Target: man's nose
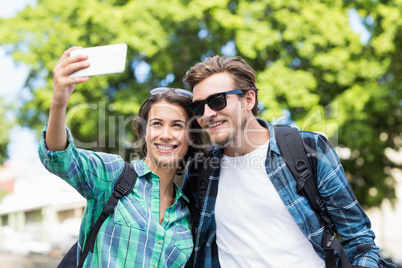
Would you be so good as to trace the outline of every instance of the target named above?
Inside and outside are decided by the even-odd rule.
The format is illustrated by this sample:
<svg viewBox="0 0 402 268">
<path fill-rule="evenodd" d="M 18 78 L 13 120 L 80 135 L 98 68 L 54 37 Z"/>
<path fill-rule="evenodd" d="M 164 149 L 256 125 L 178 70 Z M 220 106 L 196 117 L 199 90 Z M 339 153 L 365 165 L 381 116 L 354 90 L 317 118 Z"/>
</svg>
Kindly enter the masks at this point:
<svg viewBox="0 0 402 268">
<path fill-rule="evenodd" d="M 204 112 L 203 117 L 207 119 L 211 118 L 215 116 L 216 116 L 216 111 L 212 110 L 207 104 L 203 104 L 205 105 L 204 108 Z"/>
</svg>

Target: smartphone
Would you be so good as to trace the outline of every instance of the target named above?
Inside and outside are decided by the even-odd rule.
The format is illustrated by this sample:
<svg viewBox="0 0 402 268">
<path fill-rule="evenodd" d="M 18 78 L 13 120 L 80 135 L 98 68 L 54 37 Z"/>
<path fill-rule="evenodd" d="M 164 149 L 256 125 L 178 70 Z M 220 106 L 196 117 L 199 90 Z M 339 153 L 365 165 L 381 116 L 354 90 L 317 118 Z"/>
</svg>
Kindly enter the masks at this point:
<svg viewBox="0 0 402 268">
<path fill-rule="evenodd" d="M 125 70 L 127 50 L 127 45 L 124 43 L 118 44 L 101 46 L 78 49 L 75 49 L 70 52 L 70 57 L 78 55 L 87 55 L 88 57 L 87 61 L 91 64 L 89 67 L 75 72 L 69 75 L 69 77 L 75 77 L 92 76 L 119 73 L 123 72 Z"/>
</svg>

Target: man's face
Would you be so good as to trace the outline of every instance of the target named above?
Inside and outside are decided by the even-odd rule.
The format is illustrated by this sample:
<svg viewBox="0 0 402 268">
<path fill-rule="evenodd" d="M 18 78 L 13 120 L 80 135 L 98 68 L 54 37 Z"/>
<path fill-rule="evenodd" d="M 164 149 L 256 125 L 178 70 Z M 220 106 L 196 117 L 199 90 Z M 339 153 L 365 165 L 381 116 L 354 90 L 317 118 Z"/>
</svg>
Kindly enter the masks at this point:
<svg viewBox="0 0 402 268">
<path fill-rule="evenodd" d="M 229 146 L 235 142 L 241 140 L 240 136 L 246 125 L 246 111 L 245 106 L 246 104 L 244 99 L 234 94 L 226 95 L 227 106 L 224 109 L 217 111 L 212 110 L 206 103 L 205 106 L 203 115 L 197 119 L 198 123 L 205 129 L 213 143 L 221 145 Z M 225 92 L 235 89 L 234 81 L 230 75 L 226 73 L 217 73 L 205 79 L 193 87 L 193 101 L 204 100 L 208 97 L 214 94 Z"/>
</svg>

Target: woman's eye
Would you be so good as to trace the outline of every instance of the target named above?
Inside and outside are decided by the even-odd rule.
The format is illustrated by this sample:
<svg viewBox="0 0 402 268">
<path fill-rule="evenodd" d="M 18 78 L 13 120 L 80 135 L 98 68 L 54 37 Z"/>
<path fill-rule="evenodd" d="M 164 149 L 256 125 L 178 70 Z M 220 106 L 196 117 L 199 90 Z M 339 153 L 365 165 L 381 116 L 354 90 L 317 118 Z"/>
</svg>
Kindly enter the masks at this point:
<svg viewBox="0 0 402 268">
<path fill-rule="evenodd" d="M 173 126 L 175 127 L 184 128 L 184 126 L 180 124 L 174 124 Z"/>
<path fill-rule="evenodd" d="M 159 122 L 154 122 L 150 125 L 153 126 L 159 126 L 162 124 Z"/>
</svg>

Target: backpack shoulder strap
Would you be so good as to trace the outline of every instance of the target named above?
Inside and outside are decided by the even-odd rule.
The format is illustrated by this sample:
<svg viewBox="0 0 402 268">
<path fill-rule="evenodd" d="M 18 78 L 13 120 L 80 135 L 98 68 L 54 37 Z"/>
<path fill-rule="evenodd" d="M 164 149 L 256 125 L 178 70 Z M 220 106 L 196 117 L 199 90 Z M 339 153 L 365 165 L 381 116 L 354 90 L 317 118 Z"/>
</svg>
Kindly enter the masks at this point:
<svg viewBox="0 0 402 268">
<path fill-rule="evenodd" d="M 297 183 L 296 186 L 298 194 L 305 196 L 314 210 L 319 213 L 322 210 L 326 210 L 325 205 L 318 191 L 317 183 L 313 176 L 314 174 L 307 157 L 298 129 L 289 126 L 275 125 L 275 133 L 277 144 L 287 166 L 295 178 Z"/>
<path fill-rule="evenodd" d="M 121 173 L 119 177 L 115 183 L 114 190 L 112 194 L 95 223 L 91 231 L 86 243 L 83 251 L 80 257 L 80 261 L 78 267 L 83 267 L 84 262 L 89 251 L 93 252 L 96 238 L 97 235 L 101 226 L 106 219 L 113 211 L 119 200 L 124 196 L 129 194 L 133 190 L 137 177 L 137 175 L 131 163 L 124 162 L 125 164 Z"/>
<path fill-rule="evenodd" d="M 193 159 L 189 165 L 189 171 L 188 173 L 190 177 L 183 183 L 182 190 L 188 195 L 193 195 L 192 200 L 189 204 L 190 213 L 192 218 L 192 231 L 195 240 L 195 233 L 198 226 L 203 200 L 206 194 L 207 189 L 209 181 L 209 178 L 214 170 L 219 167 L 219 159 L 213 156 L 212 152 L 213 148 L 212 146 L 209 147 L 205 155 L 201 155 Z"/>
<path fill-rule="evenodd" d="M 198 197 L 199 207 L 201 208 L 203 200 L 206 194 L 207 188 L 210 181 L 209 179 L 212 174 L 215 170 L 219 169 L 220 165 L 221 158 L 218 154 L 223 154 L 223 148 L 218 149 L 212 144 L 208 149 L 207 154 L 200 160 L 200 164 L 194 167 L 198 175 L 198 183 L 197 187 Z"/>
<path fill-rule="evenodd" d="M 315 180 L 313 171 L 310 165 L 304 148 L 303 141 L 298 130 L 298 129 L 289 126 L 275 125 L 275 133 L 277 144 L 287 166 L 290 170 L 296 180 L 296 184 L 297 192 L 305 197 L 308 201 L 311 207 L 320 215 L 321 221 L 325 227 L 324 236 L 322 241 L 325 254 L 326 267 L 337 267 L 336 265 L 334 251 L 339 253 L 341 260 L 338 267 L 352 267 L 343 248 L 335 236 L 333 223 L 328 214 L 324 201 L 319 193 L 316 180 Z"/>
<path fill-rule="evenodd" d="M 211 154 L 201 160 L 202 164 L 197 167 L 195 167 L 198 172 L 198 185 L 197 183 L 198 191 L 198 199 L 200 210 L 201 208 L 202 202 L 206 193 L 209 178 L 213 171 L 213 165 L 211 164 L 212 158 Z"/>
</svg>

